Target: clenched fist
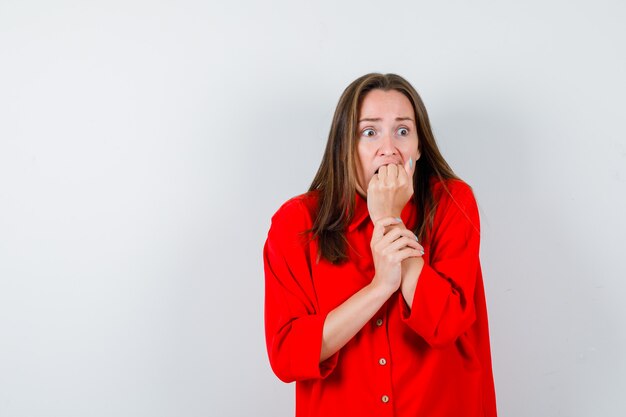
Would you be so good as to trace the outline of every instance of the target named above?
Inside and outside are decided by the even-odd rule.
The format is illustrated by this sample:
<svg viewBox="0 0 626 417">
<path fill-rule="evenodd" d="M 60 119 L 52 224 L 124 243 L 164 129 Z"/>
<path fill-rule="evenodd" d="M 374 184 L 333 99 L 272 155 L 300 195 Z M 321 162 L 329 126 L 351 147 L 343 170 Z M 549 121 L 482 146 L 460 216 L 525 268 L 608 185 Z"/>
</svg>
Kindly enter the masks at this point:
<svg viewBox="0 0 626 417">
<path fill-rule="evenodd" d="M 380 219 L 386 217 L 399 217 L 403 209 L 413 194 L 413 174 L 415 165 L 411 159 L 404 166 L 400 164 L 391 164 L 381 166 L 378 171 L 371 179 L 368 185 L 367 194 L 367 205 L 371 220 L 374 224 Z"/>
</svg>

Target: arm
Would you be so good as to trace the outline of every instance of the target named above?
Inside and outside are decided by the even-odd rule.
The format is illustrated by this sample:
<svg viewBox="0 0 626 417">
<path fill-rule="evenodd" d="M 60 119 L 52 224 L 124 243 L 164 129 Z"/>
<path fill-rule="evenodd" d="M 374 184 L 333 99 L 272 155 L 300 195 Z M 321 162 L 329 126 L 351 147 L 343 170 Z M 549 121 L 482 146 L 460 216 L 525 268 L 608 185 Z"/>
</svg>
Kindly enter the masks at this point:
<svg viewBox="0 0 626 417">
<path fill-rule="evenodd" d="M 368 187 L 368 208 L 372 219 L 386 215 L 399 216 L 413 192 L 413 176 L 415 168 L 410 161 L 406 166 L 397 165 L 380 166 L 378 175 L 373 176 Z M 402 261 L 401 274 L 401 292 L 407 304 L 411 305 L 417 281 L 424 263 L 422 256 L 424 252 L 422 246 L 418 244 L 417 249 L 421 252 L 420 256 L 408 257 Z M 395 225 L 390 225 L 388 229 L 402 229 L 407 230 L 404 224 L 400 223 Z"/>
<path fill-rule="evenodd" d="M 302 218 L 301 210 L 294 210 L 293 204 L 290 210 L 284 210 L 274 217 L 264 250 L 266 289 L 265 316 L 267 349 L 273 371 L 282 380 L 286 382 L 327 377 L 336 366 L 338 352 L 363 326 L 398 288 L 400 281 L 401 261 L 409 256 L 415 256 L 417 249 L 411 247 L 411 240 L 417 245 L 411 232 L 398 232 L 383 236 L 386 225 L 398 222 L 391 217 L 378 221 L 372 240 L 376 272 L 371 284 L 356 293 L 327 315 L 319 312 L 309 266 L 311 262 L 308 245 L 303 243 L 299 230 L 308 230 L 308 225 L 294 224 L 294 219 Z"/>
<path fill-rule="evenodd" d="M 424 266 L 424 260 L 422 256 L 418 258 L 408 258 L 402 262 L 402 277 L 401 290 L 402 296 L 406 304 L 404 305 L 409 309 L 412 304 L 415 291 L 419 277 Z"/>
<path fill-rule="evenodd" d="M 264 248 L 265 292 L 265 332 L 268 356 L 273 371 L 284 382 L 326 377 L 335 367 L 337 357 L 330 359 L 323 364 L 319 362 L 323 327 L 326 316 L 319 311 L 310 268 L 315 259 L 311 259 L 308 241 L 310 237 L 301 233 L 311 227 L 310 217 L 303 202 L 295 200 L 291 200 L 281 207 L 272 219 L 272 224 Z"/>
<path fill-rule="evenodd" d="M 376 313 L 389 298 L 393 294 L 379 285 L 369 284 L 353 295 L 343 303 L 328 314 L 324 323 L 322 345 L 320 357 L 320 362 L 324 361 L 340 350 L 353 337 L 360 331 L 363 327 Z"/>
<path fill-rule="evenodd" d="M 375 275 L 371 283 L 353 295 L 347 300 L 329 313 L 324 324 L 320 362 L 324 361 L 344 346 L 374 315 L 398 288 L 401 282 L 401 267 L 403 260 L 413 256 L 420 256 L 419 252 L 422 248 L 417 242 L 413 233 L 405 228 L 396 228 L 386 231 L 388 227 L 399 224 L 397 218 L 387 217 L 375 222 L 371 243 L 371 247 L 375 268 Z"/>
<path fill-rule="evenodd" d="M 479 246 L 480 236 L 478 210 L 471 189 L 465 183 L 457 182 L 450 189 L 452 197 L 443 192 L 436 215 L 430 240 L 429 261 L 423 264 L 417 275 L 412 275 L 406 279 L 407 283 L 403 290 L 402 311 L 403 319 L 408 326 L 422 336 L 432 347 L 444 347 L 456 340 L 475 321 L 474 292 L 477 277 L 480 273 L 479 256 Z"/>
</svg>

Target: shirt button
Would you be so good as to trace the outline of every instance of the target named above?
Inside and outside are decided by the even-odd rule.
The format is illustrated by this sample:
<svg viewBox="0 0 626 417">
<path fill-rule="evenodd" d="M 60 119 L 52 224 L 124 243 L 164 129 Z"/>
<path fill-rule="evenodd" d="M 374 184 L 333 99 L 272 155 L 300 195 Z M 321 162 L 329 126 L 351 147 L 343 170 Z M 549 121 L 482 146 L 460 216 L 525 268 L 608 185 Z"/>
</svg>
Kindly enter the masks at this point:
<svg viewBox="0 0 626 417">
<path fill-rule="evenodd" d="M 381 399 L 383 403 L 388 403 L 390 399 L 389 398 L 387 395 L 383 395 Z"/>
<path fill-rule="evenodd" d="M 376 320 L 376 324 L 378 327 L 382 326 L 383 322 L 383 320 L 379 318 L 379 319 Z"/>
<path fill-rule="evenodd" d="M 384 366 L 384 364 L 385 366 L 387 362 L 385 358 L 380 358 L 379 360 L 379 364 Z"/>
</svg>

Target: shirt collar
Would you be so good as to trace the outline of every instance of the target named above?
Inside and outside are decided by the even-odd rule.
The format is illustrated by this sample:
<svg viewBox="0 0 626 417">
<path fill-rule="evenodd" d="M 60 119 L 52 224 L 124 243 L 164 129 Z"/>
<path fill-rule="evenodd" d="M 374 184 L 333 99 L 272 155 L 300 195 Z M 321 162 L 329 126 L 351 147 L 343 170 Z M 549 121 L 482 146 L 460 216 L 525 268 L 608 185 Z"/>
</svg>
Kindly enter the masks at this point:
<svg viewBox="0 0 626 417">
<path fill-rule="evenodd" d="M 355 198 L 355 204 L 353 216 L 348 226 L 348 233 L 356 229 L 367 219 L 369 219 L 369 214 L 367 206 L 367 202 L 365 198 L 358 193 L 356 193 Z"/>
</svg>

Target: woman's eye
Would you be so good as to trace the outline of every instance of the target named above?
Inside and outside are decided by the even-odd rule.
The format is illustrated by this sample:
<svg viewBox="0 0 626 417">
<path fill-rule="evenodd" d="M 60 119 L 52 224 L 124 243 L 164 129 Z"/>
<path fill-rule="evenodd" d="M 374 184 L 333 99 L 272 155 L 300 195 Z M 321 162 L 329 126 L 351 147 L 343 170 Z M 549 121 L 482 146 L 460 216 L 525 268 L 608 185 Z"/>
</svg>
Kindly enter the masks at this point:
<svg viewBox="0 0 626 417">
<path fill-rule="evenodd" d="M 375 135 L 375 131 L 372 129 L 365 129 L 364 131 L 363 129 L 362 135 L 366 137 L 370 137 Z"/>
<path fill-rule="evenodd" d="M 398 134 L 401 136 L 407 136 L 409 132 L 407 128 L 399 128 L 398 130 Z"/>
</svg>

